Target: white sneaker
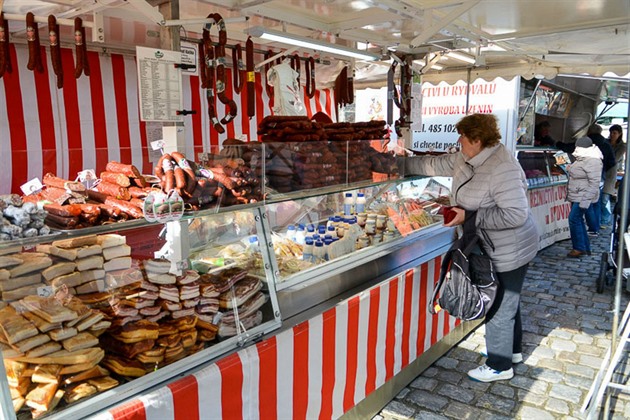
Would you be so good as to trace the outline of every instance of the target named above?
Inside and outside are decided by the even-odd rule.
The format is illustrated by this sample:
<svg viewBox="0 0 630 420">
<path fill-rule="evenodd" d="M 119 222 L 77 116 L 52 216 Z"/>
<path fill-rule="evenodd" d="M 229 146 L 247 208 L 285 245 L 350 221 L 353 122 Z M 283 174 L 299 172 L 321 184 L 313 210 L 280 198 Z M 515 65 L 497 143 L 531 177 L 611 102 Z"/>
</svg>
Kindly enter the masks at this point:
<svg viewBox="0 0 630 420">
<path fill-rule="evenodd" d="M 491 382 L 501 380 L 506 380 L 510 379 L 514 376 L 514 372 L 512 368 L 504 371 L 499 371 L 495 370 L 484 364 L 481 366 L 468 372 L 468 375 L 470 379 L 481 382 Z"/>
<path fill-rule="evenodd" d="M 512 358 L 512 363 L 515 364 L 522 363 L 523 361 L 523 357 L 522 353 L 513 353 Z M 487 358 L 488 356 L 486 351 L 484 350 L 482 351 L 480 351 L 480 355 L 483 357 Z"/>
</svg>

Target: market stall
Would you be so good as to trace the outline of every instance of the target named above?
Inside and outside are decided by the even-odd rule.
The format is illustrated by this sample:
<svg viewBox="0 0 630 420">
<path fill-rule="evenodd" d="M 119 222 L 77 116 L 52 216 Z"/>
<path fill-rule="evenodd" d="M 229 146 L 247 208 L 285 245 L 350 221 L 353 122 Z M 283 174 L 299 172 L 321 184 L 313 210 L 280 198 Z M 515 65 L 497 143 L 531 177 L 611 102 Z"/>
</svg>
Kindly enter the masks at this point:
<svg viewBox="0 0 630 420">
<path fill-rule="evenodd" d="M 435 3 L 415 7 L 396 1 L 379 6 L 345 1 L 307 4 L 275 0 L 258 4 L 129 0 L 56 2 L 0 0 L 0 151 L 7 159 L 0 175 L 3 215 L 0 249 L 0 349 L 4 363 L 0 366 L 1 418 L 81 418 L 94 415 L 104 418 L 309 417 L 369 416 L 478 324 L 458 322 L 443 311 L 431 316 L 425 306 L 437 279 L 441 258 L 452 242 L 454 231 L 443 227 L 439 208 L 448 203 L 449 179 L 407 178 L 393 165 L 396 140 L 409 147 L 414 123 L 422 124 L 422 115 L 414 114 L 414 78 L 468 80 L 460 94 L 462 112 L 470 111 L 469 82 L 488 75 L 556 76 L 559 71 L 583 68 L 538 57 L 527 48 L 528 27 L 519 27 L 523 40 L 506 40 L 504 34 L 477 26 L 475 15 L 494 16 L 492 2 Z M 391 94 L 384 118 L 352 120 L 355 84 L 386 84 Z M 628 25 L 621 2 L 610 0 L 597 25 L 585 25 L 608 42 L 619 39 L 604 33 L 604 27 Z M 505 139 L 514 144 L 517 115 L 506 110 Z M 461 65 L 446 56 L 459 50 L 473 56 L 475 65 Z M 628 63 L 613 56 L 605 63 L 622 75 Z M 509 60 L 484 48 L 503 47 Z M 524 11 L 519 2 L 507 2 L 515 13 Z M 566 16 L 573 23 L 594 15 Z"/>
</svg>

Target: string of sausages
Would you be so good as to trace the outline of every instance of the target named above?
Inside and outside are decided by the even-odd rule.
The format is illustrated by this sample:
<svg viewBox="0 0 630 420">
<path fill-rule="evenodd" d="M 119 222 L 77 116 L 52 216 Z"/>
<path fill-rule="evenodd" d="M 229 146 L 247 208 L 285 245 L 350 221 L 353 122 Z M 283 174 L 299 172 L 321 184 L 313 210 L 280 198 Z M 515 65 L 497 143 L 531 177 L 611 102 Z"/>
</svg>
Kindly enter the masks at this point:
<svg viewBox="0 0 630 420">
<path fill-rule="evenodd" d="M 2 12 L 0 12 L 0 79 L 5 73 L 12 73 L 12 68 L 9 49 L 9 31 L 8 20 L 5 20 Z"/>
<path fill-rule="evenodd" d="M 61 50 L 59 36 L 59 26 L 54 15 L 49 15 L 48 20 L 49 38 L 50 46 L 50 50 L 51 60 L 54 72 L 57 77 L 57 88 L 59 89 L 63 88 L 63 71 L 61 57 Z"/>
<path fill-rule="evenodd" d="M 85 76 L 90 76 L 90 71 L 89 64 L 87 58 L 87 47 L 85 39 L 85 29 L 83 26 L 82 19 L 77 16 L 74 20 L 74 35 L 75 39 L 76 61 L 75 72 L 74 74 L 77 79 L 81 76 L 81 73 L 85 74 Z"/>
<path fill-rule="evenodd" d="M 216 102 L 214 88 L 215 90 L 215 64 L 214 49 L 212 45 L 210 34 L 208 26 L 204 26 L 202 33 L 202 46 L 204 59 L 204 63 L 201 67 L 204 76 L 202 76 L 202 88 L 206 88 L 206 96 L 208 107 L 208 114 L 212 125 L 218 133 L 223 133 L 226 131 L 218 119 L 216 113 Z M 212 14 L 207 17 L 212 19 Z"/>
<path fill-rule="evenodd" d="M 255 83 L 254 60 L 254 45 L 250 35 L 246 42 L 246 68 L 247 100 L 247 113 L 249 117 L 255 116 Z"/>
<path fill-rule="evenodd" d="M 298 54 L 293 54 L 290 58 L 290 65 L 293 70 L 297 72 L 297 76 L 296 78 L 297 84 L 299 87 L 300 83 L 300 69 L 301 71 L 300 62 L 300 58 Z"/>
<path fill-rule="evenodd" d="M 38 27 L 33 12 L 28 12 L 26 16 L 26 32 L 29 54 L 29 58 L 27 66 L 28 70 L 34 71 L 35 70 L 41 73 L 44 71 L 42 62 Z"/>
<path fill-rule="evenodd" d="M 236 93 L 240 94 L 242 90 L 244 82 L 244 63 L 242 59 L 242 48 L 240 44 L 236 44 L 232 54 L 233 84 L 233 88 Z"/>
<path fill-rule="evenodd" d="M 271 67 L 271 62 L 267 62 L 264 67 L 263 82 L 264 82 L 265 90 L 269 99 L 269 105 L 270 109 L 273 109 L 274 97 L 274 88 L 269 83 L 267 78 L 268 72 Z M 275 54 L 272 50 L 268 50 L 264 55 L 264 60 L 267 60 Z"/>
<path fill-rule="evenodd" d="M 314 97 L 315 91 L 315 62 L 313 57 L 309 57 L 306 61 L 305 66 L 305 70 L 307 78 L 306 85 L 306 96 L 310 99 Z"/>
</svg>

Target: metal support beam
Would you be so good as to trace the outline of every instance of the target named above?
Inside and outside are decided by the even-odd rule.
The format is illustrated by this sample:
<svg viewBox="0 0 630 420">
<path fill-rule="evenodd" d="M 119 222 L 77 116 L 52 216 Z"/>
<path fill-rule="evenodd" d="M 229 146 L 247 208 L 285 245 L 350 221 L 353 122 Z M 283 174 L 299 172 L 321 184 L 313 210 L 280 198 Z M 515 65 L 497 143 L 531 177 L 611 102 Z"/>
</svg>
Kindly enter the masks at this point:
<svg viewBox="0 0 630 420">
<path fill-rule="evenodd" d="M 451 23 L 480 2 L 480 0 L 471 0 L 464 3 L 449 13 L 437 22 L 426 28 L 415 38 L 410 43 L 410 48 L 426 43 L 432 36 Z"/>
<path fill-rule="evenodd" d="M 163 25 L 165 20 L 163 15 L 154 7 L 148 3 L 144 0 L 124 0 L 142 14 L 152 21 L 159 25 Z"/>
</svg>

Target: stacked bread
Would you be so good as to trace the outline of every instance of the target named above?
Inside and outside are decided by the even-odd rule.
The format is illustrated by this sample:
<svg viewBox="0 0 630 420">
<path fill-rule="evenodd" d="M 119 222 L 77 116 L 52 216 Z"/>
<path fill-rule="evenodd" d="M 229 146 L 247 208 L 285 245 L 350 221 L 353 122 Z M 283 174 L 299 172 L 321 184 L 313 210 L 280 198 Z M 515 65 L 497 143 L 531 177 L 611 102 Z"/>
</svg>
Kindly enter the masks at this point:
<svg viewBox="0 0 630 420">
<path fill-rule="evenodd" d="M 45 286 L 41 272 L 53 264 L 53 260 L 48 255 L 38 252 L 22 252 L 22 247 L 5 248 L 1 251 L 5 254 L 0 256 L 0 292 L 3 303 L 12 302 L 33 294 L 37 294 L 38 288 Z"/>
<path fill-rule="evenodd" d="M 70 403 L 117 385 L 117 381 L 111 378 L 108 371 L 98 366 L 104 356 L 104 351 L 99 345 L 95 332 L 102 330 L 109 325 L 100 311 L 90 309 L 74 296 L 59 294 L 55 297 L 28 296 L 7 306 L 0 310 L 0 341 L 12 399 L 16 412 L 25 406 L 30 408 L 34 418 L 52 411 L 62 398 Z"/>
<path fill-rule="evenodd" d="M 217 300 L 220 311 L 214 318 L 219 319 L 219 336 L 224 337 L 232 336 L 258 325 L 262 322 L 262 313 L 259 309 L 264 305 L 267 299 L 262 290 L 262 283 L 259 278 L 248 275 L 247 271 L 233 267 L 212 275 L 202 275 L 202 294 L 215 296 Z M 202 320 L 206 320 L 205 314 L 198 314 Z"/>
</svg>

